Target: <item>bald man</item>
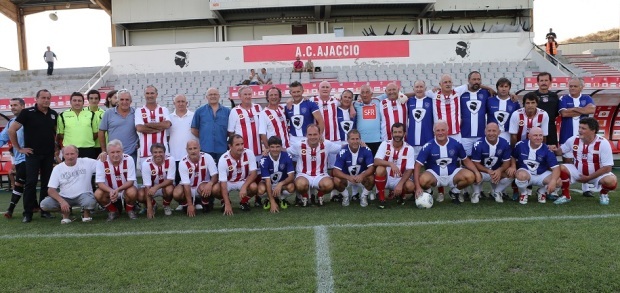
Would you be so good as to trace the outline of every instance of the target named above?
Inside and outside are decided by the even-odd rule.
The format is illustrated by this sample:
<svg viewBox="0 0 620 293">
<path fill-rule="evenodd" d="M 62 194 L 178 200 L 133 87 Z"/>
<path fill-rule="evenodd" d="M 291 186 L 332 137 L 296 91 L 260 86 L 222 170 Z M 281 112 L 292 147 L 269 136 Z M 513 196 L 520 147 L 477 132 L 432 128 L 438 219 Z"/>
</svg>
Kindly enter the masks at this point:
<svg viewBox="0 0 620 293">
<path fill-rule="evenodd" d="M 416 160 L 414 171 L 415 197 L 419 197 L 424 191 L 436 186 L 445 186 L 453 188 L 448 192 L 454 204 L 460 204 L 459 196 L 460 190 L 474 183 L 479 184 L 482 180 L 482 176 L 470 159 L 466 155 L 463 146 L 456 140 L 448 136 L 448 124 L 445 120 L 440 120 L 435 123 L 433 131 L 436 138 L 423 146 Z M 444 198 L 437 198 L 440 203 Z M 426 171 L 420 171 L 423 166 Z M 465 168 L 460 167 L 462 164 Z"/>
<path fill-rule="evenodd" d="M 192 120 L 191 129 L 193 135 L 199 138 L 200 144 L 200 150 L 211 155 L 214 160 L 218 161 L 222 154 L 227 151 L 227 140 L 228 134 L 227 129 L 229 116 L 231 111 L 230 109 L 220 104 L 220 92 L 215 88 L 209 88 L 206 95 L 207 104 L 197 109 Z"/>
<path fill-rule="evenodd" d="M 505 139 L 500 136 L 500 128 L 497 123 L 491 122 L 485 127 L 485 137 L 480 139 L 474 143 L 471 156 L 472 161 L 476 167 L 481 172 L 483 182 L 490 182 L 493 190 L 493 197 L 497 203 L 503 202 L 502 193 L 506 187 L 511 184 L 512 178 L 507 175 L 506 171 L 510 166 L 511 150 L 510 143 Z M 481 192 L 481 184 L 476 184 L 473 186 L 474 192 L 471 197 L 471 202 L 476 204 L 479 200 Z"/>
<path fill-rule="evenodd" d="M 512 153 L 511 165 L 508 171 L 508 176 L 515 176 L 515 182 L 519 191 L 519 203 L 524 205 L 528 203 L 527 187 L 531 185 L 534 186 L 541 186 L 538 190 L 538 203 L 546 203 L 547 191 L 553 191 L 556 187 L 561 185 L 560 176 L 560 166 L 557 161 L 555 154 L 543 142 L 543 130 L 539 127 L 532 127 L 528 134 L 528 139 L 518 142 L 515 146 Z"/>
</svg>

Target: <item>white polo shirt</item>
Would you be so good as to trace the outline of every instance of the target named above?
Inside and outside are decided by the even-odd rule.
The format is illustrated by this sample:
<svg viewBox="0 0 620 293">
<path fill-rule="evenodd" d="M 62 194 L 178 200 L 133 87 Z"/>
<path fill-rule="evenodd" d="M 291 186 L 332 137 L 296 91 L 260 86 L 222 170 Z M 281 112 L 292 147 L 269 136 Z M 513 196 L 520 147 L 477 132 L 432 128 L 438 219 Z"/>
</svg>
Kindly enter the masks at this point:
<svg viewBox="0 0 620 293">
<path fill-rule="evenodd" d="M 184 157 L 187 155 L 186 148 L 187 142 L 192 139 L 199 139 L 191 133 L 191 125 L 194 114 L 194 112 L 187 110 L 186 114 L 182 116 L 177 115 L 176 110 L 170 116 L 170 120 L 172 124 L 169 130 L 169 145 L 170 149 L 169 151 L 171 155 L 176 161 L 180 161 Z"/>
</svg>

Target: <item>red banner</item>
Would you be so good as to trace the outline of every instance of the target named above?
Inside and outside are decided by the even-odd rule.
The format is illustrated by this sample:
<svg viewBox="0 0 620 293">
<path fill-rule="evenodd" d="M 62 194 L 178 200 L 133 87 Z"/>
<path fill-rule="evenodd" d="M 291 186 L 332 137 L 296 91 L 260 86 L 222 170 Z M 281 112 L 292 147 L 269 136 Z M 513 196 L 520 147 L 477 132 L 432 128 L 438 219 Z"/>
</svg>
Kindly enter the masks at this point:
<svg viewBox="0 0 620 293">
<path fill-rule="evenodd" d="M 400 81 L 370 81 L 368 82 L 330 82 L 332 89 L 332 95 L 341 93 L 347 89 L 352 91 L 356 94 L 360 92 L 360 87 L 363 85 L 368 85 L 374 93 L 384 93 L 386 85 L 393 82 L 400 87 Z M 267 90 L 268 90 L 272 87 L 276 87 L 280 89 L 283 97 L 289 97 L 290 95 L 287 84 L 278 84 L 276 85 L 256 85 L 250 86 L 253 90 L 253 98 L 265 98 Z M 319 82 L 314 83 L 306 83 L 302 84 L 304 89 L 304 96 L 319 96 Z M 229 87 L 229 97 L 232 99 L 239 99 L 238 92 L 239 86 Z"/>
<path fill-rule="evenodd" d="M 594 77 L 584 77 L 584 89 L 620 89 L 620 77 L 616 76 L 612 76 L 608 77 L 604 76 L 596 76 Z M 568 84 L 571 78 L 572 77 L 554 77 L 550 89 L 568 89 Z M 525 90 L 534 90 L 538 89 L 536 77 L 525 77 Z"/>
<path fill-rule="evenodd" d="M 409 57 L 409 41 L 405 40 L 396 40 L 392 41 L 363 41 L 341 42 L 317 43 L 280 44 L 270 45 L 248 45 L 243 47 L 244 62 L 261 62 L 284 61 L 294 61 L 298 55 L 304 62 L 308 57 L 316 60 L 335 59 L 379 58 L 402 57 Z"/>
</svg>

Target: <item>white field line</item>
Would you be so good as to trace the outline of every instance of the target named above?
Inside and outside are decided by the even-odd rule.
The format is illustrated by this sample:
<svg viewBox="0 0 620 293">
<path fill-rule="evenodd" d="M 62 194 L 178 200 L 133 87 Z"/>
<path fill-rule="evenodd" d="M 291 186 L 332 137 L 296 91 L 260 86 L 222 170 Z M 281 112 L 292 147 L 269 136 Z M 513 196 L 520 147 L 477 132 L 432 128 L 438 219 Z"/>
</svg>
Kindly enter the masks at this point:
<svg viewBox="0 0 620 293">
<path fill-rule="evenodd" d="M 328 234 L 326 226 L 314 226 L 315 238 L 316 264 L 317 282 L 317 292 L 322 293 L 330 293 L 334 292 L 334 281 L 332 271 L 330 254 Z"/>
<path fill-rule="evenodd" d="M 285 226 L 283 227 L 245 228 L 235 228 L 192 230 L 179 230 L 145 231 L 112 232 L 90 233 L 63 233 L 29 234 L 10 234 L 0 235 L 0 239 L 47 238 L 74 238 L 97 237 L 114 237 L 137 236 L 166 235 L 201 234 L 233 233 L 246 232 L 262 232 L 300 230 L 313 230 L 318 226 Z M 619 218 L 620 214 L 595 214 L 591 215 L 561 216 L 514 217 L 453 220 L 424 221 L 412 222 L 395 222 L 356 224 L 340 224 L 324 225 L 325 228 L 357 228 L 380 227 L 403 227 L 422 226 L 445 225 L 455 225 L 485 223 L 500 222 L 529 222 L 540 221 L 563 220 L 597 219 L 614 218 Z"/>
</svg>

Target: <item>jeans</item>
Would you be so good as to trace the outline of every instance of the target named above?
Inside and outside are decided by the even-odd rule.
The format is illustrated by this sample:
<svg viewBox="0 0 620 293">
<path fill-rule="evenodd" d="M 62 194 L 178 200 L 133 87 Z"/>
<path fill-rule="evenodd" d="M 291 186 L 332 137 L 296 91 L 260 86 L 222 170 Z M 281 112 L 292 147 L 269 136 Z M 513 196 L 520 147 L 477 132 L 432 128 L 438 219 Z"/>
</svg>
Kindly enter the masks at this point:
<svg viewBox="0 0 620 293">
<path fill-rule="evenodd" d="M 47 74 L 48 76 L 52 75 L 54 67 L 54 62 L 47 62 L 48 66 L 47 70 Z"/>
<path fill-rule="evenodd" d="M 23 199 L 24 210 L 23 215 L 26 216 L 32 216 L 34 207 L 38 207 L 36 195 L 36 187 L 40 174 L 41 186 L 39 202 L 44 200 L 48 195 L 47 190 L 48 183 L 53 169 L 54 157 L 53 155 L 41 155 L 31 154 L 26 157 L 26 181 Z"/>
</svg>

